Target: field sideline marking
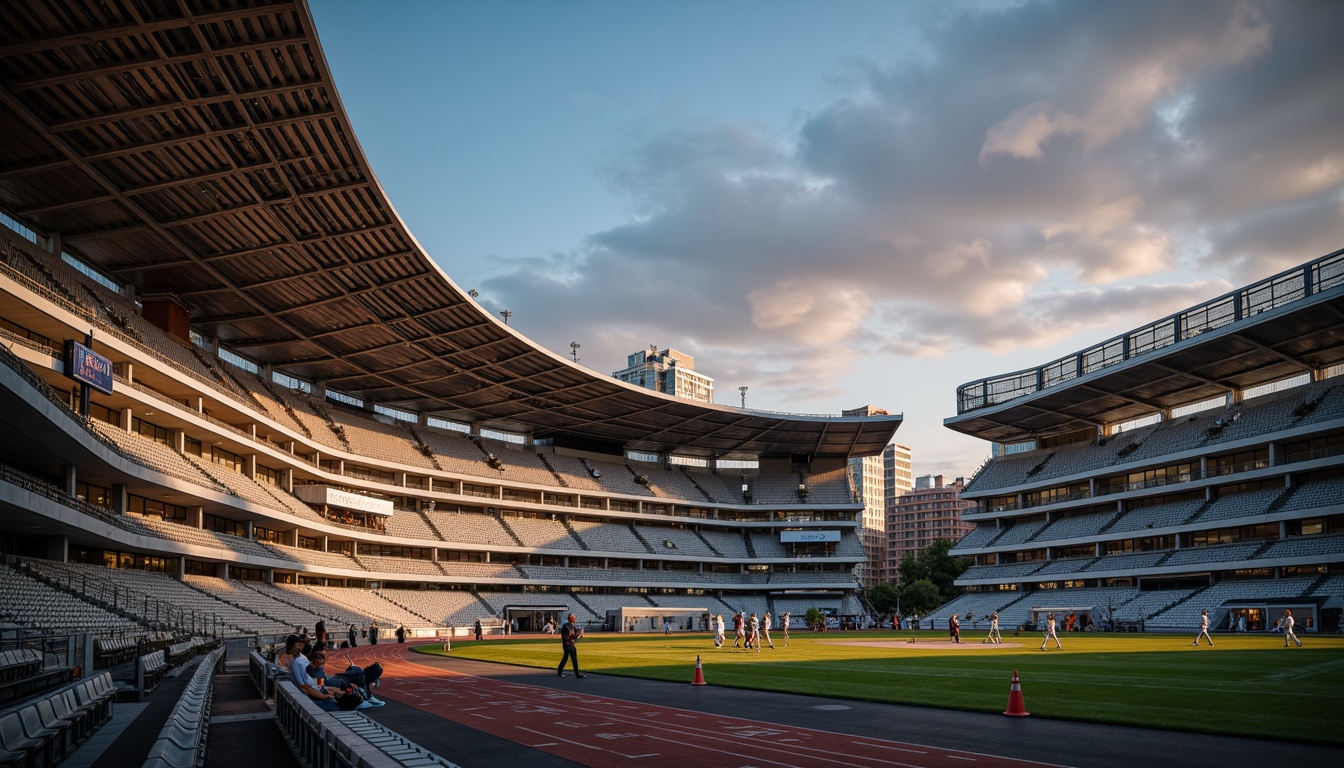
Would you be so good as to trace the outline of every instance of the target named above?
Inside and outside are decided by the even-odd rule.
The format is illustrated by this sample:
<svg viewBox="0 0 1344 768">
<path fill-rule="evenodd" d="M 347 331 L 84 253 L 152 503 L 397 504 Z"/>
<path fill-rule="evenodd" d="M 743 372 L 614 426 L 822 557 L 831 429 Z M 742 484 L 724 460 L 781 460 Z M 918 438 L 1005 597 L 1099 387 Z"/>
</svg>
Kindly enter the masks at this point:
<svg viewBox="0 0 1344 768">
<path fill-rule="evenodd" d="M 1275 674 L 1261 676 L 1255 679 L 1267 682 L 1278 682 L 1329 671 L 1344 666 L 1344 659 L 1324 662 L 1306 667 Z"/>
<path fill-rule="evenodd" d="M 1323 693 L 1291 691 L 1265 691 L 1262 687 L 1246 683 L 1244 688 L 1234 689 L 1223 683 L 1216 687 L 1205 687 L 1188 684 L 1199 681 L 1181 677 L 1169 685 L 1156 685 L 1146 682 L 1163 679 L 1158 675 L 1126 676 L 1113 674 L 1085 673 L 1033 672 L 1031 680 L 1035 683 L 1041 682 L 1062 684 L 1073 683 L 1118 687 L 1136 687 L 1160 690 L 1246 693 L 1262 696 L 1323 696 L 1327 698 L 1344 698 L 1344 693 L 1331 686 L 1322 685 Z M 913 674 L 934 677 L 983 680 L 986 676 L 982 673 L 939 671 L 920 671 Z M 912 674 L 909 667 L 895 670 L 861 668 L 853 670 L 866 673 L 898 676 Z M 791 664 L 791 668 L 834 671 L 834 665 L 813 665 Z M 931 669 L 926 667 L 918 667 L 919 671 Z"/>
</svg>

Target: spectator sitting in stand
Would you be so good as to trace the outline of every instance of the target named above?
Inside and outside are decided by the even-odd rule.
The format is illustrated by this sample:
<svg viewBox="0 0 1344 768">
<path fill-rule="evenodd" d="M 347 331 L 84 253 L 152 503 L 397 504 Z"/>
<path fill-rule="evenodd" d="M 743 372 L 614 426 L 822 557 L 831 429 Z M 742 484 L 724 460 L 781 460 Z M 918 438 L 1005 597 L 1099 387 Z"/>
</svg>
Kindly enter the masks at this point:
<svg viewBox="0 0 1344 768">
<path fill-rule="evenodd" d="M 325 686 L 325 680 L 314 676 L 315 672 L 320 671 L 326 660 L 326 652 L 322 650 L 313 650 L 310 656 L 298 655 L 291 664 L 291 674 L 295 683 L 304 694 L 323 710 L 333 712 L 342 710 L 342 703 L 338 702 L 345 692 L 339 688 Z M 367 701 L 362 701 L 355 706 L 348 706 L 352 699 L 345 697 L 346 706 L 351 709 L 366 709 L 375 706 Z"/>
<path fill-rule="evenodd" d="M 314 662 L 309 669 L 309 676 L 318 680 L 325 680 L 326 685 L 343 690 L 353 688 L 361 697 L 361 701 L 366 701 L 372 706 L 382 706 L 386 703 L 372 695 L 370 686 L 377 686 L 382 673 L 382 665 L 376 662 L 366 669 L 355 665 L 347 652 L 347 667 L 344 672 L 332 675 L 327 674 L 324 666 L 319 666 Z"/>
<path fill-rule="evenodd" d="M 286 638 L 285 645 L 282 651 L 275 659 L 276 664 L 283 669 L 289 670 L 294 659 L 301 655 L 303 644 L 302 637 L 297 634 L 291 634 Z"/>
</svg>

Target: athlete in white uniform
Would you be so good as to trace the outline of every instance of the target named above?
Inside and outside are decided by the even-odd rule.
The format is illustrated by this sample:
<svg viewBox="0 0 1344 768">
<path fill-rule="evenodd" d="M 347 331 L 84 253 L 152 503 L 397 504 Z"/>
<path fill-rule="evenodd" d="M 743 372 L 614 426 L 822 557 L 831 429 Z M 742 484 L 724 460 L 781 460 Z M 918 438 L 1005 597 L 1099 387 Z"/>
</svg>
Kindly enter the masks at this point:
<svg viewBox="0 0 1344 768">
<path fill-rule="evenodd" d="M 1048 613 L 1047 618 L 1047 622 L 1045 634 L 1041 648 L 1042 652 L 1046 650 L 1049 639 L 1054 638 L 1057 645 L 1057 649 L 1063 649 L 1056 632 L 1056 620 L 1052 613 Z"/>
<path fill-rule="evenodd" d="M 725 624 L 722 614 L 715 616 L 713 621 L 714 625 L 715 633 L 714 641 L 715 647 L 722 647 L 725 641 Z"/>
<path fill-rule="evenodd" d="M 990 614 L 990 628 L 989 633 L 984 642 L 988 643 L 1001 644 L 1002 640 L 999 628 L 999 615 L 995 612 Z"/>
<path fill-rule="evenodd" d="M 1294 630 L 1295 622 L 1290 609 L 1285 609 L 1282 621 L 1282 627 L 1285 640 L 1284 647 L 1288 647 L 1290 640 L 1295 643 L 1298 647 L 1302 647 L 1302 643 L 1296 636 Z"/>
<path fill-rule="evenodd" d="M 1194 646 L 1198 646 L 1201 638 L 1207 639 L 1210 647 L 1215 647 L 1208 630 L 1209 626 L 1209 619 L 1207 615 L 1207 609 L 1201 611 L 1201 625 L 1200 632 L 1197 636 L 1193 644 Z"/>
<path fill-rule="evenodd" d="M 789 632 L 791 617 L 791 612 L 785 612 L 781 618 L 781 624 L 784 635 L 785 647 L 788 647 L 789 643 Z"/>
<path fill-rule="evenodd" d="M 772 627 L 772 618 L 770 613 L 766 612 L 763 617 L 762 628 L 762 638 L 766 644 L 773 649 L 774 649 L 773 643 L 770 637 L 770 631 Z M 759 649 L 759 641 L 758 643 L 758 651 Z"/>
</svg>

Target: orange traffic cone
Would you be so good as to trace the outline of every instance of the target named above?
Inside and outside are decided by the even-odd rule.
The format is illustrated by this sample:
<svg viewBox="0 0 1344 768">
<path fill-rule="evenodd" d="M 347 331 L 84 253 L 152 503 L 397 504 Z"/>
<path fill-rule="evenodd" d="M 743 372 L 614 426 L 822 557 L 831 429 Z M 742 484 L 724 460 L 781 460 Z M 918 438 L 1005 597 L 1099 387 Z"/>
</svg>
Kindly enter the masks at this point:
<svg viewBox="0 0 1344 768">
<path fill-rule="evenodd" d="M 698 654 L 695 669 L 692 685 L 707 685 L 703 673 L 700 656 Z"/>
<path fill-rule="evenodd" d="M 1025 710 L 1025 706 L 1018 673 L 1015 669 L 1010 688 L 1010 694 L 1007 709 L 1002 713 L 1007 716 L 1022 717 L 1029 716 L 1029 713 Z"/>
</svg>

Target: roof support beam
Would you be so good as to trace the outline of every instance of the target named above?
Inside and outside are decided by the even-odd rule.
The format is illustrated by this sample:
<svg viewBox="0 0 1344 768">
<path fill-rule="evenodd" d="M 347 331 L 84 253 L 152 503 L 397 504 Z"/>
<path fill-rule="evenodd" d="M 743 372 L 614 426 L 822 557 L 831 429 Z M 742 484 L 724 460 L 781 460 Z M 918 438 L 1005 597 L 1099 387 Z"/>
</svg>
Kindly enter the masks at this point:
<svg viewBox="0 0 1344 768">
<path fill-rule="evenodd" d="M 25 218 L 101 204 L 118 201 L 114 195 L 104 194 L 86 198 L 62 201 L 23 209 L 18 213 Z"/>
<path fill-rule="evenodd" d="M 321 80 L 312 82 L 278 85 L 239 93 L 235 96 L 231 94 L 194 98 L 181 98 L 166 102 L 112 112 L 86 117 L 53 122 L 48 126 L 50 130 L 57 132 L 67 132 L 114 122 L 170 113 L 179 110 L 223 104 L 235 103 L 240 98 L 259 98 L 284 93 L 305 91 L 326 86 Z"/>
<path fill-rule="evenodd" d="M 87 81 L 101 77 L 107 77 L 143 69 L 206 61 L 211 54 L 200 51 L 166 56 L 154 56 L 74 70 L 57 75 L 19 79 L 9 84 L 12 91 L 21 92 L 54 86 Z M 290 32 L 260 41 L 246 41 L 230 45 L 215 46 L 212 51 L 215 56 L 266 49 L 278 45 L 306 40 L 306 35 L 299 32 Z"/>
<path fill-rule="evenodd" d="M 197 15 L 193 18 L 182 17 L 150 21 L 137 21 L 88 31 L 35 39 L 0 47 L 0 57 L 9 57 L 110 40 L 121 37 L 146 35 L 156 32 L 187 27 L 191 24 L 211 23 L 244 17 L 270 16 L 277 12 L 292 9 L 295 3 L 281 0 L 263 7 L 250 7 Z"/>
<path fill-rule="evenodd" d="M 10 166 L 0 169 L 0 179 L 15 177 L 61 169 L 67 167 L 73 167 L 74 163 L 66 157 L 53 158 L 46 157 Z"/>
</svg>

